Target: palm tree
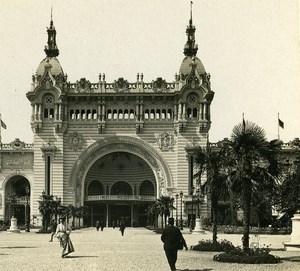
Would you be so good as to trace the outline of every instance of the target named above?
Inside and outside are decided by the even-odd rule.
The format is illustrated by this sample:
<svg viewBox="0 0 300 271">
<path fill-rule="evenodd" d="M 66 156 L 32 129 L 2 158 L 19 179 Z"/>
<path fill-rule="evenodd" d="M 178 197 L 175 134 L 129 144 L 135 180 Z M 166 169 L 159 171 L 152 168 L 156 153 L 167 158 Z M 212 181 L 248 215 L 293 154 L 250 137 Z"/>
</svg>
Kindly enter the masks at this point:
<svg viewBox="0 0 300 271">
<path fill-rule="evenodd" d="M 164 225 L 167 225 L 167 219 L 170 215 L 170 212 L 172 208 L 171 206 L 173 206 L 174 199 L 169 196 L 161 196 L 159 200 L 158 198 L 159 204 L 160 212 L 162 216 L 162 221 L 164 221 Z M 162 224 L 162 229 L 163 227 L 163 222 Z"/>
<path fill-rule="evenodd" d="M 43 192 L 41 196 L 40 195 L 39 206 L 39 210 L 42 215 L 42 230 L 46 232 L 50 223 L 51 217 L 52 219 L 53 214 L 55 214 L 56 206 L 56 202 L 53 195 L 47 195 Z"/>
<path fill-rule="evenodd" d="M 227 180 L 224 168 L 224 159 L 223 150 L 213 150 L 209 148 L 203 149 L 200 147 L 196 148 L 195 163 L 199 169 L 194 177 L 197 177 L 199 187 L 201 184 L 201 175 L 206 173 L 207 180 L 203 187 L 207 191 L 210 196 L 212 212 L 213 232 L 213 242 L 217 242 L 217 220 L 218 202 L 221 196 L 225 197 L 228 191 L 227 186 L 226 180 Z"/>
<path fill-rule="evenodd" d="M 253 195 L 258 184 L 267 180 L 276 180 L 276 178 L 279 174 L 279 166 L 277 156 L 280 145 L 275 141 L 267 142 L 265 135 L 265 131 L 260 127 L 254 123 L 247 121 L 234 126 L 230 142 L 226 145 L 227 159 L 234 164 L 230 173 L 235 189 L 239 190 L 242 202 L 243 218 L 243 249 L 249 249 L 249 237 L 250 215 L 251 204 L 253 199 Z"/>
</svg>

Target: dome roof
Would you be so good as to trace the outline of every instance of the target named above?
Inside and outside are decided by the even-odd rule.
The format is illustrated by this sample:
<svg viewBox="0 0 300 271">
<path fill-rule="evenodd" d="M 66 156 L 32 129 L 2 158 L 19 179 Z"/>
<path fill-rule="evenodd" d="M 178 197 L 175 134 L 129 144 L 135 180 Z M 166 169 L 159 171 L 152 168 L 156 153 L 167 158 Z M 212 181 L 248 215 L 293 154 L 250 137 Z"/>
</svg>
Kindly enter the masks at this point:
<svg viewBox="0 0 300 271">
<path fill-rule="evenodd" d="M 181 74 L 186 75 L 190 73 L 191 69 L 191 64 L 193 61 L 193 57 L 189 56 L 186 56 L 183 60 L 181 65 L 180 67 L 179 74 Z M 204 73 L 205 73 L 205 69 L 202 63 L 198 57 L 195 57 L 195 62 L 197 65 L 196 69 L 199 74 L 200 75 Z"/>
<path fill-rule="evenodd" d="M 60 74 L 63 75 L 64 75 L 63 70 L 57 58 L 55 57 L 46 57 L 46 58 L 42 60 L 37 69 L 36 74 L 37 75 L 43 75 L 45 71 L 45 66 L 50 64 L 51 66 L 50 70 L 52 75 L 56 76 Z"/>
</svg>

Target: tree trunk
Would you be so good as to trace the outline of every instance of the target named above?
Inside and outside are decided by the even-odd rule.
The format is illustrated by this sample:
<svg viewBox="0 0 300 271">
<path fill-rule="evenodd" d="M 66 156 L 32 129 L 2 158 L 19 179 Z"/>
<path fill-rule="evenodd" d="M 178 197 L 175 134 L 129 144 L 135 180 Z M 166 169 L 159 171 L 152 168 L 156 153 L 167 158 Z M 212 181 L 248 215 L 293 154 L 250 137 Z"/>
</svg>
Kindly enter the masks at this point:
<svg viewBox="0 0 300 271">
<path fill-rule="evenodd" d="M 217 207 L 213 207 L 213 227 L 212 231 L 213 233 L 213 237 L 212 235 L 213 242 L 217 242 L 217 209 L 218 211 Z"/>
<path fill-rule="evenodd" d="M 243 188 L 243 232 L 243 239 L 242 237 L 243 245 L 243 249 L 245 250 L 249 248 L 249 235 L 250 219 L 251 199 L 251 180 L 245 180 L 245 184 Z"/>
</svg>

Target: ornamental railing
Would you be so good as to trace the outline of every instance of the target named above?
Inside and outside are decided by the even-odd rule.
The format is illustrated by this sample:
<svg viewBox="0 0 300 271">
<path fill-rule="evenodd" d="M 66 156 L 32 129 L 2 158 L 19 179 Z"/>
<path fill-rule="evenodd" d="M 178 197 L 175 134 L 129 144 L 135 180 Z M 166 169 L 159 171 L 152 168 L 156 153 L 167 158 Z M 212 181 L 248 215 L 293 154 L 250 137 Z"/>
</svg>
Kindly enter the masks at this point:
<svg viewBox="0 0 300 271">
<path fill-rule="evenodd" d="M 156 199 L 156 197 L 154 196 L 142 195 L 95 195 L 91 196 L 87 196 L 86 198 L 86 201 L 98 201 L 102 200 L 109 201 L 155 201 Z"/>
</svg>

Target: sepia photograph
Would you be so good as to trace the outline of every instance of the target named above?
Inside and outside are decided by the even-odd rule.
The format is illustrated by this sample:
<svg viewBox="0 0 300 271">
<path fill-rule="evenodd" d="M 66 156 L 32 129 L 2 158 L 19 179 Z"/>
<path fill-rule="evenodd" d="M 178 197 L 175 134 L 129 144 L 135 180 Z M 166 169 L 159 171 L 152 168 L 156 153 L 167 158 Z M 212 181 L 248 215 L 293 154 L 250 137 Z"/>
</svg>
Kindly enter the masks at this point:
<svg viewBox="0 0 300 271">
<path fill-rule="evenodd" d="M 297 271 L 300 265 L 300 57 L 300 0 L 150 0 L 0 0 L 0 265 L 0 270 L 61 271 L 119 271 L 181 271 L 278 270 Z"/>
</svg>

